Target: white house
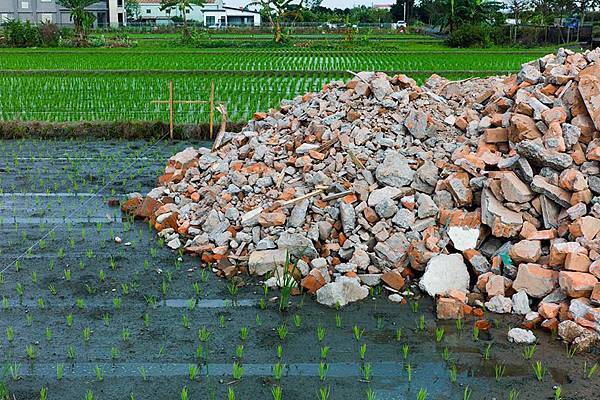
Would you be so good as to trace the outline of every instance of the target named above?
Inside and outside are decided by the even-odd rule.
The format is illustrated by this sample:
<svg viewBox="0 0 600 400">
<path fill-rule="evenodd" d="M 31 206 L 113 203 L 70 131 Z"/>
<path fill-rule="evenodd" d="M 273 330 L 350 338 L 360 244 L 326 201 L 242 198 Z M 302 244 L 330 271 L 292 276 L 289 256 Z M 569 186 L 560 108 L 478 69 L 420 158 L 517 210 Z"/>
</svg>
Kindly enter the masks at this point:
<svg viewBox="0 0 600 400">
<path fill-rule="evenodd" d="M 203 6 L 192 5 L 191 9 L 186 9 L 186 16 L 188 21 L 193 21 L 198 22 L 208 27 L 249 26 L 261 26 L 261 17 L 259 12 L 246 10 L 240 8 L 228 7 L 224 5 L 223 0 L 206 0 Z M 181 17 L 181 11 L 178 7 L 174 7 L 163 10 L 160 9 L 160 0 L 139 0 L 140 8 L 140 19 L 145 22 L 150 22 L 159 25 L 172 24 L 172 17 Z"/>
</svg>

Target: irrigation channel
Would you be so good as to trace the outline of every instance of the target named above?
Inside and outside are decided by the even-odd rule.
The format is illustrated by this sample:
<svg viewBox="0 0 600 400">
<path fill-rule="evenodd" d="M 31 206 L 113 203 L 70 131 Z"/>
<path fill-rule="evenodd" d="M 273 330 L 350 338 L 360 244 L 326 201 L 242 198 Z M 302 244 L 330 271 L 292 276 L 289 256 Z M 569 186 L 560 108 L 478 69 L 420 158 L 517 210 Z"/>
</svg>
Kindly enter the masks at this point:
<svg viewBox="0 0 600 400">
<path fill-rule="evenodd" d="M 159 143 L 112 141 L 0 141 L 0 270 L 7 268 L 1 275 L 0 351 L 5 381 L 16 399 L 38 399 L 43 387 L 48 399 L 84 399 L 91 394 L 94 399 L 180 399 L 184 391 L 189 399 L 226 399 L 233 391 L 236 399 L 268 399 L 281 387 L 283 399 L 316 399 L 318 390 L 329 388 L 329 399 L 366 399 L 370 390 L 376 399 L 413 399 L 427 391 L 426 399 L 505 399 L 518 391 L 520 399 L 552 399 L 555 384 L 561 386 L 564 399 L 592 400 L 600 390 L 598 377 L 584 378 L 584 366 L 591 367 L 598 355 L 568 356 L 560 343 L 543 333 L 531 360 L 523 358 L 523 348 L 507 343 L 505 332 L 519 320 L 489 315 L 495 324 L 490 333 L 481 332 L 475 339 L 472 320 L 464 320 L 462 327 L 452 322 L 436 323 L 430 299 L 411 299 L 408 304 L 394 304 L 376 289 L 368 300 L 339 310 L 322 307 L 308 296 L 294 297 L 289 312 L 278 311 L 275 290 L 265 294 L 259 282 L 243 275 L 237 282 L 242 285 L 237 293 L 206 269 L 201 269 L 199 260 L 168 251 L 146 223 L 126 220 L 109 200 L 133 191 L 145 192 L 152 188 L 168 157 L 191 143 Z M 547 371 L 542 381 L 536 380 L 531 364 L 539 360 Z"/>
</svg>

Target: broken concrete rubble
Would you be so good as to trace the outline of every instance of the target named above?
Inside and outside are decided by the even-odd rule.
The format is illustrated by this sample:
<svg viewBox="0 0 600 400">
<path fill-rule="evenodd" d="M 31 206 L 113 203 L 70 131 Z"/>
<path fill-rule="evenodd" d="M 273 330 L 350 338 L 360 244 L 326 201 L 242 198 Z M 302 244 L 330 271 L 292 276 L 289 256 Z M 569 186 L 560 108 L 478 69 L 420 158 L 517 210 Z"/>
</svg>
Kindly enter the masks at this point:
<svg viewBox="0 0 600 400">
<path fill-rule="evenodd" d="M 555 313 L 556 305 L 569 306 L 581 298 L 593 305 L 599 302 L 600 250 L 600 114 L 597 60 L 561 48 L 558 53 L 525 65 L 519 75 L 453 82 L 434 75 L 420 87 L 406 76 L 389 77 L 381 73 L 360 73 L 347 83 L 331 82 L 319 93 L 300 96 L 250 121 L 240 134 L 226 132 L 216 150 L 189 148 L 171 157 L 157 187 L 145 196 L 133 196 L 122 205 L 123 210 L 151 221 L 170 248 L 199 256 L 204 264 L 212 264 L 219 275 L 228 277 L 246 270 L 267 279 L 290 258 L 291 264 L 304 263 L 295 279 L 303 290 L 317 294 L 317 301 L 333 306 L 366 298 L 369 285 L 384 285 L 390 293 L 401 292 L 406 285 L 418 286 L 437 300 L 439 318 L 456 318 L 479 313 L 485 303 L 493 312 L 525 314 L 525 326 L 559 326 L 570 319 L 589 328 L 591 321 L 563 312 Z M 544 303 L 538 315 L 533 319 L 527 317 Z"/>
</svg>

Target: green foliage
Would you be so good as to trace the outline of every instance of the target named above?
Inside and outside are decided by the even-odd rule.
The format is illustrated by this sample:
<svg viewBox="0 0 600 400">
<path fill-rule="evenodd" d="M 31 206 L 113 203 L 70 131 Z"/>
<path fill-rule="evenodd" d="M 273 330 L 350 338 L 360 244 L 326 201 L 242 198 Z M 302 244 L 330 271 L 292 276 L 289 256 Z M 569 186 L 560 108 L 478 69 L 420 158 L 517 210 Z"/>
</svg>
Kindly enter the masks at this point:
<svg viewBox="0 0 600 400">
<path fill-rule="evenodd" d="M 37 47 L 42 45 L 42 38 L 39 29 L 28 21 L 24 22 L 17 20 L 13 20 L 6 23 L 4 30 L 6 39 L 5 40 L 6 45 L 10 47 Z"/>
<path fill-rule="evenodd" d="M 93 24 L 95 17 L 95 15 L 85 9 L 98 1 L 96 0 L 57 0 L 58 4 L 68 9 L 75 28 L 75 32 L 80 45 L 85 45 L 87 41 L 87 37 L 86 35 L 87 31 Z"/>
<path fill-rule="evenodd" d="M 491 46 L 492 42 L 489 29 L 481 25 L 462 25 L 461 27 L 450 34 L 446 43 L 451 47 L 460 48 L 470 48 L 474 47 L 485 48 Z"/>
</svg>

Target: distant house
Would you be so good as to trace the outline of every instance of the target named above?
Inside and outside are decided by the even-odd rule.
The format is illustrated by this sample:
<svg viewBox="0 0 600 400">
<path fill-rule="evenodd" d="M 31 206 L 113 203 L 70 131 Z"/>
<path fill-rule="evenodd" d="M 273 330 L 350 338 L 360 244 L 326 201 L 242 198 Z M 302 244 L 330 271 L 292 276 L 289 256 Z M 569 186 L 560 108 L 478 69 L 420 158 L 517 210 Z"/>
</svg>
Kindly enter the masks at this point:
<svg viewBox="0 0 600 400">
<path fill-rule="evenodd" d="M 56 0 L 0 0 L 0 24 L 12 20 L 30 21 L 34 23 L 52 22 L 62 26 L 67 26 L 72 25 L 73 21 L 68 10 L 57 4 Z M 126 24 L 124 0 L 100 0 L 86 9 L 95 16 L 94 27 L 120 26 Z"/>
<path fill-rule="evenodd" d="M 261 22 L 260 12 L 245 10 L 241 8 L 228 7 L 224 5 L 223 0 L 206 0 L 203 6 L 192 5 L 191 9 L 186 10 L 186 16 L 188 21 L 195 21 L 205 26 L 218 28 L 230 26 L 260 26 Z M 174 7 L 163 10 L 160 9 L 160 0 L 139 0 L 140 8 L 140 18 L 142 22 L 148 22 L 163 25 L 172 23 L 172 17 L 181 17 L 181 11 L 178 7 Z"/>
<path fill-rule="evenodd" d="M 377 9 L 386 10 L 390 11 L 393 5 L 394 4 L 374 4 L 373 3 L 372 8 Z"/>
</svg>

